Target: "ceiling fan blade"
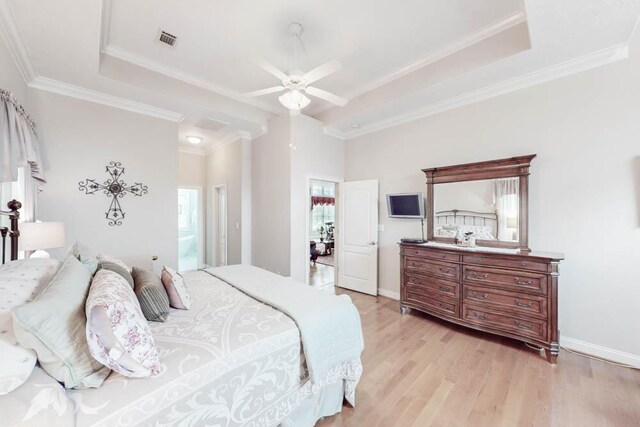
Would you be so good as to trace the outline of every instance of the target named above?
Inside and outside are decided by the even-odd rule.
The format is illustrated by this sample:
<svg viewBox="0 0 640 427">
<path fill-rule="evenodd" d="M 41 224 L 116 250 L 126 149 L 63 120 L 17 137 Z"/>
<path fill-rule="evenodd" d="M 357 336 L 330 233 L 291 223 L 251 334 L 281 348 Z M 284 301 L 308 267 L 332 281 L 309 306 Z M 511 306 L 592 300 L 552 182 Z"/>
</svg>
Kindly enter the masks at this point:
<svg viewBox="0 0 640 427">
<path fill-rule="evenodd" d="M 260 57 L 255 58 L 256 64 L 266 71 L 278 78 L 280 80 L 286 80 L 290 77 L 288 75 L 281 71 L 273 65 Z"/>
<path fill-rule="evenodd" d="M 305 91 L 310 95 L 330 102 L 333 104 L 340 106 L 344 106 L 347 104 L 348 100 L 342 97 L 336 95 L 327 91 L 313 87 L 306 87 Z"/>
<path fill-rule="evenodd" d="M 283 86 L 276 86 L 268 88 L 251 92 L 244 94 L 244 96 L 249 97 L 256 97 L 281 91 L 285 89 L 285 87 Z"/>
<path fill-rule="evenodd" d="M 304 80 L 309 84 L 336 72 L 342 69 L 342 65 L 335 59 L 331 59 L 323 64 L 308 72 L 303 76 Z"/>
</svg>

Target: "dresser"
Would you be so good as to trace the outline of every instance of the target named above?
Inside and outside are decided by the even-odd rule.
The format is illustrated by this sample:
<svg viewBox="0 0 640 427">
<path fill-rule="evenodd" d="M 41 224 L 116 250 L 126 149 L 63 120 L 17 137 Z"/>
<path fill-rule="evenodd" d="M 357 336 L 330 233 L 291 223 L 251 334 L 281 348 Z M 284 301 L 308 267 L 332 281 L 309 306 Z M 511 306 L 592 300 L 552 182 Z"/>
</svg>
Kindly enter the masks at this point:
<svg viewBox="0 0 640 427">
<path fill-rule="evenodd" d="M 466 327 L 520 340 L 545 349 L 547 360 L 554 364 L 559 351 L 558 310 L 558 287 L 559 263 L 563 258 L 562 254 L 527 252 L 515 253 L 503 253 L 487 250 L 470 250 L 450 245 L 431 246 L 416 244 L 400 243 L 401 282 L 400 305 L 403 314 L 414 309 Z"/>
</svg>

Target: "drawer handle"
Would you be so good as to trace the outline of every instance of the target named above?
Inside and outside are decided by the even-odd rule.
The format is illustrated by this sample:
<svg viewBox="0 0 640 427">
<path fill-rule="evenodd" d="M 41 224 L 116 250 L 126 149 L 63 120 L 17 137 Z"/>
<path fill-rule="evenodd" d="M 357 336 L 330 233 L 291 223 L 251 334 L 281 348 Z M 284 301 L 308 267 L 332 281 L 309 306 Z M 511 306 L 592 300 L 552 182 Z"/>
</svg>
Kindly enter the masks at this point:
<svg viewBox="0 0 640 427">
<path fill-rule="evenodd" d="M 409 281 L 410 284 L 419 285 L 423 285 L 422 280 L 416 279 L 411 278 Z"/>
<path fill-rule="evenodd" d="M 469 275 L 471 278 L 480 279 L 488 279 L 489 276 L 488 273 L 484 273 L 482 274 L 475 272 L 471 271 Z"/>
<path fill-rule="evenodd" d="M 449 287 L 443 286 L 441 286 L 439 287 L 440 291 L 445 292 L 451 292 L 451 288 Z"/>
<path fill-rule="evenodd" d="M 533 326 L 531 323 L 523 322 L 521 322 L 517 320 L 513 321 L 515 322 L 516 326 L 522 329 L 531 330 Z"/>
<path fill-rule="evenodd" d="M 439 267 L 439 271 L 444 274 L 453 274 L 453 273 L 452 269 L 449 268 Z"/>
<path fill-rule="evenodd" d="M 440 303 L 439 304 L 440 308 L 441 308 L 448 311 L 452 311 L 451 306 L 450 304 Z"/>
<path fill-rule="evenodd" d="M 519 307 L 526 308 L 531 308 L 533 303 L 532 302 L 524 303 L 520 301 L 520 300 L 516 298 L 513 303 Z"/>
<path fill-rule="evenodd" d="M 525 286 L 532 285 L 532 280 L 525 280 L 527 281 L 522 280 L 518 277 L 515 277 L 515 282 L 516 284 Z"/>
<path fill-rule="evenodd" d="M 480 314 L 476 312 L 472 312 L 472 315 L 476 318 L 480 320 L 487 320 L 488 318 L 489 317 L 485 314 Z"/>
<path fill-rule="evenodd" d="M 472 292 L 472 298 L 478 300 L 487 300 L 488 298 L 488 294 L 484 293 Z"/>
<path fill-rule="evenodd" d="M 423 267 L 423 263 L 417 262 L 411 262 L 410 265 L 412 267 L 416 267 L 418 268 Z"/>
</svg>

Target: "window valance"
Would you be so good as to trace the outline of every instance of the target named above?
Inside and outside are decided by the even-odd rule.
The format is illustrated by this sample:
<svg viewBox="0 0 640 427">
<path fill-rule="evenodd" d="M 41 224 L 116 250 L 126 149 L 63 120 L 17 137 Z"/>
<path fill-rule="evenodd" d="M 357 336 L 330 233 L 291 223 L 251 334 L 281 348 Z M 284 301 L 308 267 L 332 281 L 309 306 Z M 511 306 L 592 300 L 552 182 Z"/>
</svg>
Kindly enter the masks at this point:
<svg viewBox="0 0 640 427">
<path fill-rule="evenodd" d="M 312 196 L 312 207 L 320 205 L 322 206 L 335 205 L 335 198 L 333 197 L 319 196 Z"/>
<path fill-rule="evenodd" d="M 36 131 L 36 125 L 17 100 L 10 92 L 0 89 L 0 182 L 13 182 L 18 180 L 18 167 L 28 166 L 32 177 L 37 181 L 39 185 L 46 183 L 42 169 L 42 164 L 39 151 L 39 146 Z"/>
</svg>

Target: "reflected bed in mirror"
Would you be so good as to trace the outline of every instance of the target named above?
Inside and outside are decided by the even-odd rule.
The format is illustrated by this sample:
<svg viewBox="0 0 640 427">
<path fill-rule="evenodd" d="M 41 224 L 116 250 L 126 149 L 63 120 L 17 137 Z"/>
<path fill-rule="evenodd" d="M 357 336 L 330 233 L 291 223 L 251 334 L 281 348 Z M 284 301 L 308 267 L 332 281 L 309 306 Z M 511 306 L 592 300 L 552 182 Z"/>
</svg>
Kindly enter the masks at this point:
<svg viewBox="0 0 640 427">
<path fill-rule="evenodd" d="M 475 239 L 492 241 L 515 242 L 519 240 L 518 231 L 519 223 L 518 219 L 519 207 L 519 177 L 485 180 L 457 182 L 436 185 L 434 197 L 435 212 L 434 221 L 434 237 L 454 239 L 457 234 L 473 233 Z"/>
</svg>

